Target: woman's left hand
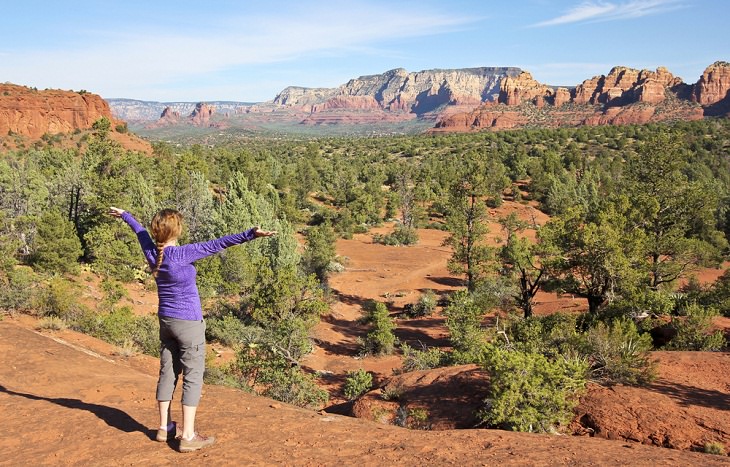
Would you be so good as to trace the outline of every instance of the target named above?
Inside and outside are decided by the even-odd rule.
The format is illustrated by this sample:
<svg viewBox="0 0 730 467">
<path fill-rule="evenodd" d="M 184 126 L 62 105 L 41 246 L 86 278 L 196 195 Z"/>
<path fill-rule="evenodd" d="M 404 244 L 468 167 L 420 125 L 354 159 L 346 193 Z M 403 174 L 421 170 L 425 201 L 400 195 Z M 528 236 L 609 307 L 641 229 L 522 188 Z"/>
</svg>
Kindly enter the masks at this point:
<svg viewBox="0 0 730 467">
<path fill-rule="evenodd" d="M 119 218 L 125 211 L 122 209 L 114 207 L 110 207 L 109 210 L 109 214 L 114 217 Z"/>
<path fill-rule="evenodd" d="M 254 226 L 254 234 L 255 238 L 264 237 L 270 237 L 275 235 L 278 233 L 275 231 L 269 231 L 261 230 L 260 227 L 256 226 L 255 228 Z"/>
</svg>

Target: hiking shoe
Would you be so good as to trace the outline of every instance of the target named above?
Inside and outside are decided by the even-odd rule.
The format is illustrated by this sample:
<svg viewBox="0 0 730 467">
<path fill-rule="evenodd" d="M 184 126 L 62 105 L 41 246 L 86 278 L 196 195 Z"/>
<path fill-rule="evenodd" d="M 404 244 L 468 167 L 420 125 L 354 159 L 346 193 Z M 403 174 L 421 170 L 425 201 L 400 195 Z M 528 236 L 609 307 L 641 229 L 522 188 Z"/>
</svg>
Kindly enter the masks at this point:
<svg viewBox="0 0 730 467">
<path fill-rule="evenodd" d="M 195 433 L 194 437 L 190 440 L 188 440 L 183 437 L 180 438 L 180 452 L 191 452 L 205 447 L 211 445 L 215 442 L 215 438 L 211 436 L 203 436 L 197 433 Z"/>
<path fill-rule="evenodd" d="M 158 429 L 156 439 L 159 442 L 167 442 L 171 441 L 176 438 L 177 433 L 177 429 L 176 422 L 172 422 L 172 429 L 168 431 L 164 429 Z"/>
</svg>

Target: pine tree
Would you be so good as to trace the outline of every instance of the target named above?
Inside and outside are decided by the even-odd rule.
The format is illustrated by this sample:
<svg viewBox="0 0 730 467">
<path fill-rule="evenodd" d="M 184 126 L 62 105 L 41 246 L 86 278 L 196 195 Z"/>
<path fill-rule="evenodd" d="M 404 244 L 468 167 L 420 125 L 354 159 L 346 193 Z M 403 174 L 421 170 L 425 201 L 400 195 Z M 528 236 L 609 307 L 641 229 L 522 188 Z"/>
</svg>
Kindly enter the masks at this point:
<svg viewBox="0 0 730 467">
<path fill-rule="evenodd" d="M 32 264 L 42 271 L 63 273 L 68 272 L 76 272 L 78 268 L 78 260 L 82 254 L 81 244 L 77 236 L 72 223 L 67 220 L 57 211 L 49 210 L 39 219 L 35 244 L 35 250 L 32 256 Z"/>
</svg>

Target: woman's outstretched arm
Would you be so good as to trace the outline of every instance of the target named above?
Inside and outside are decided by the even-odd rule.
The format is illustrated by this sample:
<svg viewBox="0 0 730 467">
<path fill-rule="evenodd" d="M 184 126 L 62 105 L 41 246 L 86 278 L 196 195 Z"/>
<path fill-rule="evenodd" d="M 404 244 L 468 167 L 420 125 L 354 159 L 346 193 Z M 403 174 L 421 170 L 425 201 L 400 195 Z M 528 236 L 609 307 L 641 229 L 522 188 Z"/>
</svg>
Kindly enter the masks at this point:
<svg viewBox="0 0 730 467">
<path fill-rule="evenodd" d="M 226 248 L 253 240 L 262 237 L 270 237 L 276 235 L 277 231 L 270 231 L 262 230 L 258 226 L 237 234 L 228 235 L 213 240 L 185 245 L 178 247 L 178 251 L 183 255 L 185 261 L 190 262 L 194 262 L 201 259 L 219 252 Z"/>
<path fill-rule="evenodd" d="M 122 209 L 114 207 L 110 207 L 109 214 L 113 217 L 120 218 L 127 223 L 137 236 L 139 242 L 146 255 L 148 251 L 156 251 L 155 243 L 145 228 L 128 212 Z"/>
</svg>

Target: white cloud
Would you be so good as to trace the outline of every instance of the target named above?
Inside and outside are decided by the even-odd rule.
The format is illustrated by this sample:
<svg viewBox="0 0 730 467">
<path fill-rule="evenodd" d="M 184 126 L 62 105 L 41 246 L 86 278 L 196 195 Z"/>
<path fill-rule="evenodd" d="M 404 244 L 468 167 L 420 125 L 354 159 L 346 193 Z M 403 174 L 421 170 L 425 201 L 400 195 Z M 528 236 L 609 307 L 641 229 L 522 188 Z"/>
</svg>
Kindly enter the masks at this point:
<svg viewBox="0 0 730 467">
<path fill-rule="evenodd" d="M 619 3 L 599 1 L 587 1 L 569 10 L 560 16 L 532 25 L 536 27 L 554 26 L 573 23 L 586 22 L 610 21 L 637 18 L 645 16 L 657 14 L 676 9 L 682 7 L 677 0 L 631 0 L 624 3 Z"/>
<path fill-rule="evenodd" d="M 257 65 L 277 63 L 324 56 L 341 57 L 363 55 L 391 56 L 398 53 L 373 47 L 390 40 L 439 34 L 458 30 L 480 19 L 475 17 L 457 16 L 434 11 L 408 9 L 388 4 L 377 6 L 362 4 L 350 6 L 346 12 L 331 8 L 284 12 L 269 16 L 229 18 L 216 29 L 151 32 L 147 30 L 131 30 L 129 25 L 120 25 L 117 31 L 97 31 L 85 45 L 59 50 L 55 44 L 46 49 L 11 51 L 0 62 L 0 75 L 9 81 L 33 86 L 69 89 L 86 89 L 110 97 L 120 97 L 134 89 L 162 89 L 166 86 L 174 87 L 186 81 L 199 80 L 229 71 L 253 68 Z"/>
</svg>

